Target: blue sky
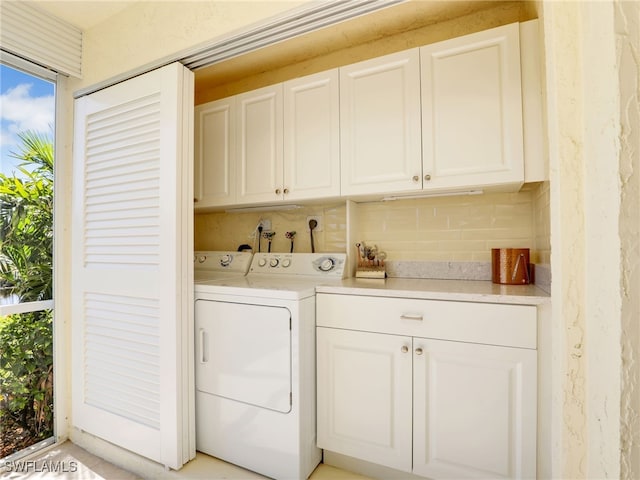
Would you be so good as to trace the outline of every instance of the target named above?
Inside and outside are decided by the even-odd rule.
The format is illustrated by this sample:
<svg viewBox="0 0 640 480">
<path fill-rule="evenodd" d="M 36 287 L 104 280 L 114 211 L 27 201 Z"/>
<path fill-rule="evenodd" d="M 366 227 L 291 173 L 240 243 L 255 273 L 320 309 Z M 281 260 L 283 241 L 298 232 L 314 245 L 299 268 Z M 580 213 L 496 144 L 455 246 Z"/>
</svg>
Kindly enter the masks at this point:
<svg viewBox="0 0 640 480">
<path fill-rule="evenodd" d="M 10 174 L 18 162 L 10 157 L 10 152 L 19 152 L 20 142 L 17 133 L 28 130 L 32 130 L 52 136 L 55 114 L 54 84 L 50 82 L 0 64 L 0 172 Z"/>
</svg>

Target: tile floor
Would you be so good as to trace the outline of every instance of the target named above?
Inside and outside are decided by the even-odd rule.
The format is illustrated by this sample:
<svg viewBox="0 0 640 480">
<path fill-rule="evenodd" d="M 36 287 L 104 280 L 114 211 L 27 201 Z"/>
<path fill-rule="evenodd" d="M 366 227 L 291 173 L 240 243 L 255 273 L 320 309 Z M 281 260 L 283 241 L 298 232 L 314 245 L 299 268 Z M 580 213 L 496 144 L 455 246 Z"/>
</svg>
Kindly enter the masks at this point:
<svg viewBox="0 0 640 480">
<path fill-rule="evenodd" d="M 141 477 L 109 463 L 68 441 L 48 448 L 40 454 L 28 460 L 22 460 L 0 469 L 0 478 L 10 480 L 80 480 L 149 480 L 157 478 L 157 474 L 147 477 Z M 264 479 L 265 477 L 206 455 L 198 453 L 195 460 L 187 464 L 179 471 L 163 472 L 162 478 L 180 480 L 243 480 Z M 311 476 L 309 480 L 368 480 L 367 477 L 344 471 L 321 463 Z"/>
</svg>

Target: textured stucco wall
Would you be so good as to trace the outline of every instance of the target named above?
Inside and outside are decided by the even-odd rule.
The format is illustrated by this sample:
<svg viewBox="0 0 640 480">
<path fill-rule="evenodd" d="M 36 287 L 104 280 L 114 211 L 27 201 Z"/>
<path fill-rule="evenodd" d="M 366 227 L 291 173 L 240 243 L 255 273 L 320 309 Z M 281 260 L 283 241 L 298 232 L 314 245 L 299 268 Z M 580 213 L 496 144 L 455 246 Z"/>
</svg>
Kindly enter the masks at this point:
<svg viewBox="0 0 640 480">
<path fill-rule="evenodd" d="M 622 1 L 615 4 L 615 26 L 619 67 L 621 136 L 620 169 L 621 191 L 620 227 L 622 276 L 621 280 L 622 292 L 622 389 L 620 425 L 621 431 L 621 478 L 630 480 L 640 478 L 640 364 L 638 360 L 640 353 L 640 214 L 639 210 L 640 200 L 640 2 Z"/>
<path fill-rule="evenodd" d="M 302 5 L 310 0 L 276 0 L 262 1 L 258 0 L 228 1 L 145 1 L 133 2 L 130 6 L 107 21 L 97 25 L 83 34 L 83 79 L 72 87 L 77 88 L 85 87 L 135 69 L 173 54 L 193 48 L 265 19 Z"/>
<path fill-rule="evenodd" d="M 636 171 L 638 166 L 638 6 L 637 2 L 549 2 L 543 2 L 549 117 L 552 276 L 554 355 L 557 359 L 554 377 L 553 414 L 554 442 L 560 451 L 554 460 L 554 473 L 563 478 L 639 478 L 637 443 L 638 428 L 637 405 L 638 302 L 637 289 L 638 255 L 638 183 Z"/>
<path fill-rule="evenodd" d="M 587 460 L 587 478 L 620 478 L 620 419 L 621 316 L 619 212 L 620 208 L 619 153 L 619 134 L 620 130 L 618 77 L 615 47 L 614 14 L 613 4 L 609 2 L 581 2 L 580 14 L 582 23 L 584 103 L 584 150 L 585 182 L 586 298 L 586 334 L 585 349 L 587 364 L 586 396 L 588 441 Z"/>
<path fill-rule="evenodd" d="M 580 30 L 572 3 L 559 3 L 543 2 L 542 9 L 545 44 L 550 182 L 552 273 L 552 349 L 554 356 L 552 387 L 552 467 L 555 478 L 585 478 L 586 436 L 584 395 L 585 374 L 584 343 L 584 310 L 585 256 L 584 233 L 584 176 L 581 154 L 582 136 L 579 127 L 582 116 L 581 101 L 581 86 L 576 74 L 580 69 L 581 54 L 575 33 Z"/>
</svg>

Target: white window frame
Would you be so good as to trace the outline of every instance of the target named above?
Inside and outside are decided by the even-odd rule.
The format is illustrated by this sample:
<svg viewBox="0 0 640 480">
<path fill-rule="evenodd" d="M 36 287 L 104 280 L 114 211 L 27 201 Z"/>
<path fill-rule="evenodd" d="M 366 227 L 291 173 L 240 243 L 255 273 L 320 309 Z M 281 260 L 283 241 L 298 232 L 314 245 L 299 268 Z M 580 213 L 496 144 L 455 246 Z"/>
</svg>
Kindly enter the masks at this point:
<svg viewBox="0 0 640 480">
<path fill-rule="evenodd" d="M 65 439 L 67 426 L 66 414 L 58 414 L 66 411 L 66 396 L 63 392 L 67 389 L 67 380 L 64 375 L 56 375 L 56 371 L 65 371 L 67 357 L 64 353 L 63 345 L 65 340 L 61 335 L 57 334 L 55 305 L 57 278 L 57 261 L 60 242 L 56 242 L 60 229 L 55 219 L 58 201 L 55 192 L 58 178 L 56 164 L 57 150 L 56 146 L 62 144 L 60 126 L 64 124 L 59 116 L 61 97 L 59 92 L 66 78 L 55 72 L 0 49 L 0 63 L 28 74 L 54 83 L 55 116 L 54 121 L 54 203 L 53 211 L 54 215 L 53 228 L 54 235 L 52 268 L 53 282 L 53 298 L 49 300 L 0 305 L 0 316 L 37 312 L 45 310 L 52 310 L 54 319 L 52 327 L 53 345 L 54 387 L 53 432 L 52 438 L 46 439 L 8 457 L 9 458 L 19 458 L 59 441 L 61 431 L 65 432 Z"/>
</svg>

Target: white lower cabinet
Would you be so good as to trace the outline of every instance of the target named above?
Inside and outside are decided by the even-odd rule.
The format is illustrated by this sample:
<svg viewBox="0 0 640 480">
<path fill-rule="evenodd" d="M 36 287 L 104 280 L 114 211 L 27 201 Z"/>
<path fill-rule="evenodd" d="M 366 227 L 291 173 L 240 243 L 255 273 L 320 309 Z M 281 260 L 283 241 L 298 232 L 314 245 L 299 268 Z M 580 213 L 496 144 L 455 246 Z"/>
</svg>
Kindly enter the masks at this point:
<svg viewBox="0 0 640 480">
<path fill-rule="evenodd" d="M 430 478 L 490 478 L 494 479 L 535 478 L 536 448 L 536 350 L 413 338 L 413 473 Z"/>
<path fill-rule="evenodd" d="M 405 471 L 411 471 L 412 361 L 410 352 L 411 338 L 406 337 L 328 328 L 317 328 L 318 423 L 318 446 L 358 458 Z"/>
<path fill-rule="evenodd" d="M 447 311 L 455 318 L 457 305 L 465 313 L 470 303 L 321 294 L 317 295 L 317 318 L 318 446 L 326 450 L 387 467 L 434 479 L 487 478 L 536 478 L 536 438 L 537 354 L 536 349 L 463 342 L 452 336 L 451 340 L 429 338 L 430 325 L 439 333 L 436 323 L 448 323 L 448 318 L 435 318 L 432 312 Z M 513 305 L 478 304 L 481 311 L 485 306 L 499 317 L 505 312 L 510 315 L 516 313 L 515 321 L 535 324 L 535 307 L 522 305 L 520 315 Z M 389 327 L 382 326 L 385 309 L 376 314 L 371 306 L 389 300 L 398 307 L 397 314 L 385 317 Z M 363 316 L 385 333 L 360 330 Z M 469 318 L 465 335 L 474 328 L 475 319 Z M 397 334 L 388 333 L 394 324 Z M 498 336 L 504 344 L 503 332 Z"/>
</svg>

